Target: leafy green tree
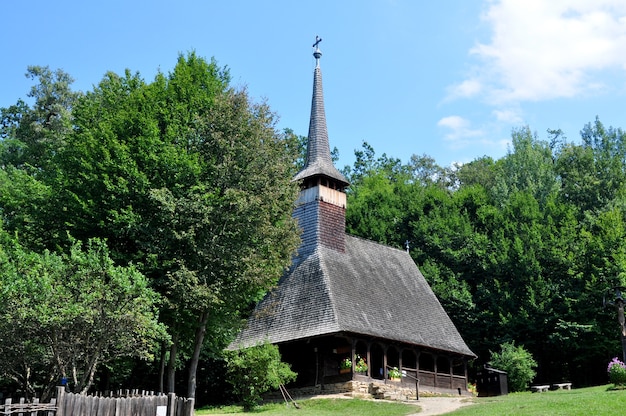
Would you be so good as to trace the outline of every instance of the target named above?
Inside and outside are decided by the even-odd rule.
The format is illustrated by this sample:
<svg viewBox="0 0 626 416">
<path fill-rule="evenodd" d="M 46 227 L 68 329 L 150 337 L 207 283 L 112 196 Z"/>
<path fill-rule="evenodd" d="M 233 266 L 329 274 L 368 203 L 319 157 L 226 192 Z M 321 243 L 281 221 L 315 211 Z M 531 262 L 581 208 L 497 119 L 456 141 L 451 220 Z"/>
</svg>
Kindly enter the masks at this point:
<svg viewBox="0 0 626 416">
<path fill-rule="evenodd" d="M 72 129 L 71 109 L 81 94 L 71 90 L 72 78 L 68 74 L 61 70 L 52 71 L 49 67 L 29 66 L 26 76 L 31 79 L 36 79 L 40 81 L 32 87 L 28 97 L 33 99 L 34 103 L 32 107 L 20 99 L 16 105 L 0 109 L 0 137 L 2 141 L 2 150 L 0 154 L 0 165 L 9 165 L 30 169 L 34 174 L 39 169 L 45 169 L 50 162 L 52 157 L 64 146 L 66 137 Z"/>
<path fill-rule="evenodd" d="M 113 262 L 122 265 L 136 264 L 163 298 L 160 316 L 171 336 L 168 353 L 160 357 L 168 360 L 168 390 L 174 391 L 174 370 L 188 360 L 188 396 L 195 396 L 197 366 L 203 349 L 216 352 L 227 345 L 248 309 L 281 275 L 298 243 L 297 227 L 290 214 L 298 191 L 292 180 L 297 150 L 291 139 L 275 130 L 275 117 L 266 104 L 252 103 L 244 90 L 231 89 L 229 71 L 192 53 L 181 56 L 170 74 L 159 73 L 151 84 L 127 70 L 122 76 L 110 72 L 89 93 L 71 95 L 68 88 L 71 79 L 60 72 L 36 69 L 40 83 L 32 89 L 37 104 L 33 109 L 22 103 L 3 112 L 0 181 L 0 212 L 8 229 L 24 237 L 24 244 L 39 249 L 71 248 L 71 237 L 83 242 L 95 237 L 106 240 Z"/>
<path fill-rule="evenodd" d="M 32 106 L 19 99 L 16 105 L 0 109 L 0 215 L 7 230 L 19 232 L 22 243 L 34 248 L 53 247 L 50 243 L 50 227 L 46 226 L 59 218 L 58 214 L 49 212 L 49 202 L 54 196 L 49 180 L 55 169 L 53 160 L 64 148 L 68 134 L 72 132 L 72 109 L 82 94 L 71 90 L 72 78 L 61 70 L 53 71 L 47 67 L 29 66 L 26 76 L 38 82 L 27 95 L 34 101 Z"/>
<path fill-rule="evenodd" d="M 497 164 L 491 157 L 485 156 L 459 166 L 454 173 L 457 183 L 458 181 L 457 187 L 481 186 L 485 189 L 490 191 L 494 188 L 497 175 L 498 175 Z"/>
<path fill-rule="evenodd" d="M 372 172 L 367 176 L 361 178 L 359 185 L 351 191 L 349 206 L 346 216 L 347 227 L 349 232 L 359 235 L 367 235 L 372 239 L 382 243 L 398 245 L 399 241 L 399 228 L 403 214 L 401 210 L 404 205 L 398 200 L 401 196 L 397 191 L 397 187 L 385 172 Z"/>
<path fill-rule="evenodd" d="M 406 169 L 411 177 L 412 181 L 425 185 L 436 185 L 443 188 L 450 188 L 453 184 L 454 178 L 450 168 L 444 168 L 436 164 L 435 160 L 431 157 L 425 154 L 420 156 L 414 154 L 410 158 L 405 169 Z"/>
<path fill-rule="evenodd" d="M 3 303 L 0 307 L 0 354 L 12 360 L 3 360 L 2 374 L 19 383 L 24 391 L 33 394 L 36 386 L 42 388 L 45 396 L 49 396 L 61 377 L 67 378 L 74 390 L 84 393 L 91 387 L 97 369 L 122 357 L 150 358 L 156 341 L 165 336 L 164 328 L 157 321 L 158 294 L 149 288 L 146 278 L 133 266 L 115 266 L 110 258 L 106 245 L 101 240 L 90 240 L 85 248 L 76 241 L 67 253 L 60 255 L 46 251 L 40 254 L 23 249 L 17 241 L 3 234 L 0 249 L 0 287 Z"/>
<path fill-rule="evenodd" d="M 229 351 L 226 356 L 227 362 L 227 380 L 233 387 L 235 393 L 244 404 L 244 410 L 249 411 L 260 403 L 262 394 L 272 389 L 278 389 L 280 385 L 296 380 L 297 374 L 293 372 L 288 364 L 282 362 L 278 347 L 268 343 L 235 351 Z"/>
<path fill-rule="evenodd" d="M 535 134 L 531 133 L 530 128 L 526 126 L 512 131 L 512 148 L 502 161 L 502 174 L 498 178 L 494 188 L 497 200 L 504 202 L 509 194 L 521 191 L 529 193 L 542 204 L 546 201 L 548 197 L 558 190 L 560 185 L 555 174 L 552 150 L 548 142 L 539 140 Z"/>
<path fill-rule="evenodd" d="M 291 214 L 298 188 L 291 180 L 295 157 L 294 148 L 274 129 L 274 117 L 267 105 L 251 103 L 245 91 L 228 88 L 229 74 L 214 62 L 208 62 L 192 53 L 179 59 L 174 69 L 168 76 L 160 74 L 149 84 L 127 71 L 124 77 L 109 73 L 93 91 L 86 94 L 74 108 L 75 132 L 68 137 L 68 146 L 58 157 L 58 169 L 53 181 L 59 193 L 54 202 L 56 212 L 64 212 L 63 222 L 53 225 L 83 240 L 94 236 L 105 237 L 116 260 L 122 263 L 136 262 L 166 300 L 161 315 L 173 338 L 169 353 L 168 382 L 170 391 L 174 390 L 174 374 L 178 357 L 188 358 L 188 396 L 195 396 L 197 366 L 203 349 L 220 350 L 213 342 L 227 343 L 227 336 L 206 338 L 208 324 L 216 325 L 215 331 L 233 335 L 240 317 L 280 276 L 298 242 L 297 229 Z"/>
<path fill-rule="evenodd" d="M 515 346 L 515 342 L 508 342 L 501 345 L 501 352 L 492 352 L 490 363 L 493 367 L 507 372 L 508 386 L 510 392 L 518 392 L 527 390 L 531 381 L 533 380 L 536 374 L 535 369 L 538 365 L 530 353 L 522 346 Z"/>
<path fill-rule="evenodd" d="M 565 142 L 561 144 L 556 163 L 557 169 L 562 182 L 562 198 L 578 207 L 582 217 L 586 211 L 595 210 L 600 210 L 618 196 L 626 183 L 626 133 L 620 129 L 606 128 L 597 117 L 595 122 L 586 124 L 581 133 L 581 144 L 574 144 Z"/>
</svg>

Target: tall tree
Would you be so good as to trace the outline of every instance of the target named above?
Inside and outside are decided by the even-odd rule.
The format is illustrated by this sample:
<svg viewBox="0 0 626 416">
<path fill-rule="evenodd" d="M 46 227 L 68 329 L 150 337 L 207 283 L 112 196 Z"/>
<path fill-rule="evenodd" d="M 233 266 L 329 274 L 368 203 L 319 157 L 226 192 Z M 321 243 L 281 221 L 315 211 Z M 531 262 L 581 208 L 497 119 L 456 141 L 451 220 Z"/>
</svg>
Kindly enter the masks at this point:
<svg viewBox="0 0 626 416">
<path fill-rule="evenodd" d="M 59 69 L 55 71 L 46 66 L 29 66 L 26 76 L 31 79 L 38 79 L 37 83 L 32 87 L 28 97 L 35 101 L 32 107 L 20 99 L 16 105 L 1 109 L 0 136 L 3 148 L 0 154 L 0 165 L 10 165 L 37 170 L 46 168 L 52 158 L 64 145 L 66 136 L 70 133 L 72 126 L 71 110 L 76 101 L 80 97 L 80 93 L 72 91 L 71 86 L 73 80 L 70 75 Z"/>
<path fill-rule="evenodd" d="M 116 259 L 121 262 L 136 261 L 167 300 L 162 315 L 172 336 L 170 354 L 169 389 L 173 390 L 173 374 L 176 358 L 181 352 L 190 357 L 187 396 L 195 397 L 196 371 L 201 351 L 206 342 L 225 341 L 224 337 L 206 340 L 207 324 L 223 325 L 222 332 L 233 332 L 232 321 L 276 281 L 288 263 L 298 241 L 296 225 L 290 216 L 298 189 L 290 180 L 296 155 L 274 127 L 274 117 L 267 105 L 251 103 L 245 91 L 230 89 L 228 71 L 191 53 L 180 57 L 174 69 L 168 76 L 159 73 L 153 83 L 145 83 L 138 74 L 108 75 L 74 107 L 75 132 L 69 136 L 67 149 L 59 155 L 55 187 L 60 190 L 56 211 L 68 213 L 63 224 L 77 238 L 106 237 Z"/>
<path fill-rule="evenodd" d="M 49 180 L 55 169 L 53 160 L 65 146 L 67 136 L 73 131 L 72 108 L 82 94 L 71 89 L 73 79 L 62 70 L 52 70 L 48 67 L 29 66 L 26 77 L 37 81 L 27 95 L 33 101 L 32 106 L 20 99 L 15 105 L 0 109 L 0 185 L 0 214 L 7 230 L 19 231 L 22 243 L 34 248 L 44 248 L 49 242 L 50 236 L 48 223 L 57 219 L 59 215 L 48 212 L 49 202 L 55 196 Z"/>
</svg>

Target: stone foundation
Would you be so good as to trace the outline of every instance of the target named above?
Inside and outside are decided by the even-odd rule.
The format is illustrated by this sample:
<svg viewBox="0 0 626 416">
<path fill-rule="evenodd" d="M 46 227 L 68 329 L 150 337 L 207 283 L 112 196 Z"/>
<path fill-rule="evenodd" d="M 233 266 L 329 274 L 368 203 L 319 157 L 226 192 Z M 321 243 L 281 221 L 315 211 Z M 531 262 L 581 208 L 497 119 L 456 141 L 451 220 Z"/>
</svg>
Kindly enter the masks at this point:
<svg viewBox="0 0 626 416">
<path fill-rule="evenodd" d="M 414 383 L 412 386 L 408 383 L 402 383 L 398 381 L 368 380 L 370 381 L 351 380 L 350 381 L 306 387 L 289 389 L 289 392 L 294 399 L 300 399 L 313 396 L 334 395 L 340 394 L 350 397 L 367 398 L 404 401 L 416 399 L 416 391 Z M 433 389 L 425 386 L 419 390 L 420 397 L 448 395 L 459 396 L 458 390 L 440 389 Z M 266 395 L 266 399 L 271 400 L 282 400 L 282 395 L 278 392 L 274 392 Z M 466 391 L 462 391 L 461 395 L 471 395 Z"/>
</svg>

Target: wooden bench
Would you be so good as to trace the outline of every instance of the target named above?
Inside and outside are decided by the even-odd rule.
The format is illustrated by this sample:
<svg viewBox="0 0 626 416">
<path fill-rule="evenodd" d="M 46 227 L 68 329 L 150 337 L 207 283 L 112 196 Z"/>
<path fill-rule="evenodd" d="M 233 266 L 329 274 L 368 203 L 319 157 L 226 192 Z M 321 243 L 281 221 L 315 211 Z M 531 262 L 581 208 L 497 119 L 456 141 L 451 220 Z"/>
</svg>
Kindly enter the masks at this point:
<svg viewBox="0 0 626 416">
<path fill-rule="evenodd" d="M 536 386 L 531 386 L 531 390 L 533 393 L 536 392 L 547 392 L 550 387 L 549 385 L 534 385 Z"/>
<path fill-rule="evenodd" d="M 562 389 L 571 390 L 572 384 L 573 383 L 555 383 L 552 385 L 554 390 Z"/>
</svg>

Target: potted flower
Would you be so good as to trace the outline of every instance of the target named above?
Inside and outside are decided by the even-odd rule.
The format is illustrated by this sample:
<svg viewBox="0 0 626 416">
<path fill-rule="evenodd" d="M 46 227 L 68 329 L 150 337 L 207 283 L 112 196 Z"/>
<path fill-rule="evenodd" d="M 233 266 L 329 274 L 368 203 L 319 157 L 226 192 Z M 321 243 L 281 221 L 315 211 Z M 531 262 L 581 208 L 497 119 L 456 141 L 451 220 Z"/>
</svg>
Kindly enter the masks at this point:
<svg viewBox="0 0 626 416">
<path fill-rule="evenodd" d="M 368 366 L 364 358 L 357 354 L 356 356 L 355 365 L 355 372 L 360 373 L 367 373 L 368 367 Z"/>
<path fill-rule="evenodd" d="M 341 361 L 340 364 L 340 374 L 343 374 L 351 372 L 352 368 L 352 362 L 350 358 L 348 357 L 347 357 Z"/>
<path fill-rule="evenodd" d="M 398 368 L 399 367 L 393 367 L 388 371 L 388 375 L 391 380 L 398 381 L 400 380 L 402 375 Z"/>
</svg>

